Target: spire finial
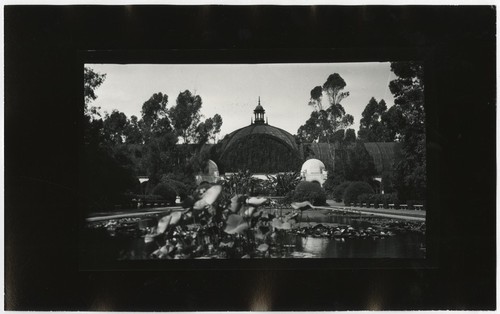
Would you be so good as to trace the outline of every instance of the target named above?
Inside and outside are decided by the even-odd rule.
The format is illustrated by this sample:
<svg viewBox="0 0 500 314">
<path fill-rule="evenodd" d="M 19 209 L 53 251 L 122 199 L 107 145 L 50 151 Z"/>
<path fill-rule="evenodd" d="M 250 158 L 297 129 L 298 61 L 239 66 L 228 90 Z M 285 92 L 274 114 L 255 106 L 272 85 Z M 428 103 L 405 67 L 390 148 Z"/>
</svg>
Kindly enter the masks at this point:
<svg viewBox="0 0 500 314">
<path fill-rule="evenodd" d="M 260 102 L 260 95 L 258 98 L 258 105 L 262 104 Z"/>
</svg>

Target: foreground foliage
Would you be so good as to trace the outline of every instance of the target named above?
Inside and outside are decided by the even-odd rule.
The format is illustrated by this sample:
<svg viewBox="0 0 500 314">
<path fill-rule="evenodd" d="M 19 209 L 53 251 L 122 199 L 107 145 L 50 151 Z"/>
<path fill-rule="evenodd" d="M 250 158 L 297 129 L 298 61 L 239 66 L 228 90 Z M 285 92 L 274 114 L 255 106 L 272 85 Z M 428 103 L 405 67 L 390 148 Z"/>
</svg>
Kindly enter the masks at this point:
<svg viewBox="0 0 500 314">
<path fill-rule="evenodd" d="M 168 215 L 151 214 L 138 218 L 121 218 L 89 223 L 86 229 L 105 231 L 110 237 L 127 239 L 141 244 L 137 252 L 128 248 L 124 249 L 117 258 L 130 259 L 138 258 L 143 259 L 232 258 L 252 258 L 315 257 L 295 250 L 295 245 L 291 238 L 304 236 L 330 238 L 342 241 L 349 239 L 381 239 L 409 232 L 425 233 L 425 224 L 387 220 L 364 222 L 362 217 L 358 218 L 360 222 L 357 226 L 325 224 L 300 223 L 301 210 L 314 209 L 309 202 L 292 203 L 291 206 L 297 210 L 282 212 L 274 209 L 270 199 L 249 196 L 235 193 L 227 204 L 220 201 L 222 186 L 200 187 L 195 194 L 185 200 L 182 210 L 172 209 Z"/>
</svg>

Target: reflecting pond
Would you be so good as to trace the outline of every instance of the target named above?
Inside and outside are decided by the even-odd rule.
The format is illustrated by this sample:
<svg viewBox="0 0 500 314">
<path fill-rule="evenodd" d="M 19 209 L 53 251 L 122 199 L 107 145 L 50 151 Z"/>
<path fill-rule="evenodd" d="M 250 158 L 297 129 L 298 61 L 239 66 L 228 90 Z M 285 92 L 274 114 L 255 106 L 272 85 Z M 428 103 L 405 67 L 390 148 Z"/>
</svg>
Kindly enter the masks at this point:
<svg viewBox="0 0 500 314">
<path fill-rule="evenodd" d="M 322 215 L 308 215 L 304 213 L 300 223 L 296 225 L 294 229 L 281 232 L 280 238 L 276 240 L 280 250 L 279 255 L 273 254 L 263 255 L 258 257 L 301 258 L 425 258 L 425 223 L 416 224 L 400 220 L 361 215 L 332 214 Z M 84 262 L 94 263 L 98 261 L 106 262 L 121 260 L 140 260 L 151 259 L 151 253 L 160 247 L 157 242 L 145 242 L 142 230 L 138 227 L 145 221 L 141 220 L 133 220 L 110 229 L 113 221 L 103 221 L 83 229 L 80 248 L 81 258 Z M 348 228 L 354 231 L 348 234 L 344 233 Z M 343 232 L 341 237 L 338 230 Z"/>
</svg>

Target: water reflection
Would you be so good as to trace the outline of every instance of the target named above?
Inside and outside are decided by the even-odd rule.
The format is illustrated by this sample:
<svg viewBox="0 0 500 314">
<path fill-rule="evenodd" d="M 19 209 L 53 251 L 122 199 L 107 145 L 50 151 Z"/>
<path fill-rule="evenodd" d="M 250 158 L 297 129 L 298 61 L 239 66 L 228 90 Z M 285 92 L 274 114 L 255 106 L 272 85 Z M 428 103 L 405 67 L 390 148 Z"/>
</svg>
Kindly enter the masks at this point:
<svg viewBox="0 0 500 314">
<path fill-rule="evenodd" d="M 363 239 L 355 238 L 351 239 L 347 238 L 328 238 L 298 237 L 297 242 L 301 245 L 296 245 L 295 250 L 299 252 L 310 253 L 319 258 L 425 258 L 425 253 L 421 248 L 425 243 L 425 237 L 418 234 L 407 234 L 393 237 L 379 238 L 375 239 L 371 238 Z"/>
<path fill-rule="evenodd" d="M 317 256 L 320 256 L 326 249 L 331 239 L 323 238 L 303 237 L 305 238 L 301 238 L 303 252 L 311 253 Z"/>
<path fill-rule="evenodd" d="M 425 246 L 425 237 L 423 233 L 408 232 L 406 233 L 398 233 L 394 236 L 377 237 L 373 236 L 363 237 L 322 237 L 307 236 L 290 233 L 279 233 L 280 238 L 276 240 L 280 248 L 286 251 L 285 256 L 292 257 L 339 258 L 425 258 L 425 251 L 421 248 Z M 146 243 L 143 238 L 135 234 L 111 234 L 103 228 L 97 229 L 86 229 L 82 236 L 84 240 L 80 249 L 82 261 L 91 261 L 96 260 L 105 261 L 149 259 L 152 252 L 160 247 L 156 242 Z M 313 223 L 332 224 L 337 224 L 344 228 L 349 225 L 356 229 L 365 229 L 375 224 L 378 218 L 354 215 L 329 215 L 310 217 L 305 213 L 300 226 L 314 226 Z"/>
</svg>

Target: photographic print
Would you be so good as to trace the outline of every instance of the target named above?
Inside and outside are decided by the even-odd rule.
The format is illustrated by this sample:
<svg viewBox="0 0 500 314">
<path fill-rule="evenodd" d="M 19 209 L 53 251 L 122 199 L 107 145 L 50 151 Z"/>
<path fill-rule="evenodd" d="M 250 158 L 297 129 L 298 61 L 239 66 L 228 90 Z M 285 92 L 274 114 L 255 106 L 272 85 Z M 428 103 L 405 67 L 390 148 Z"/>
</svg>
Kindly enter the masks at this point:
<svg viewBox="0 0 500 314">
<path fill-rule="evenodd" d="M 495 147 L 498 140 L 494 131 L 497 97 L 496 6 L 320 5 L 154 5 L 5 5 L 4 80 L 5 166 L 4 217 L 5 309 L 19 311 L 312 311 L 495 310 L 497 289 Z"/>
<path fill-rule="evenodd" d="M 243 64 L 84 64 L 84 157 L 83 172 L 87 202 L 80 254 L 83 260 L 104 261 L 164 259 L 341 258 L 426 258 L 426 207 L 425 196 L 426 181 L 423 64 L 416 61 L 403 62 Z"/>
</svg>

